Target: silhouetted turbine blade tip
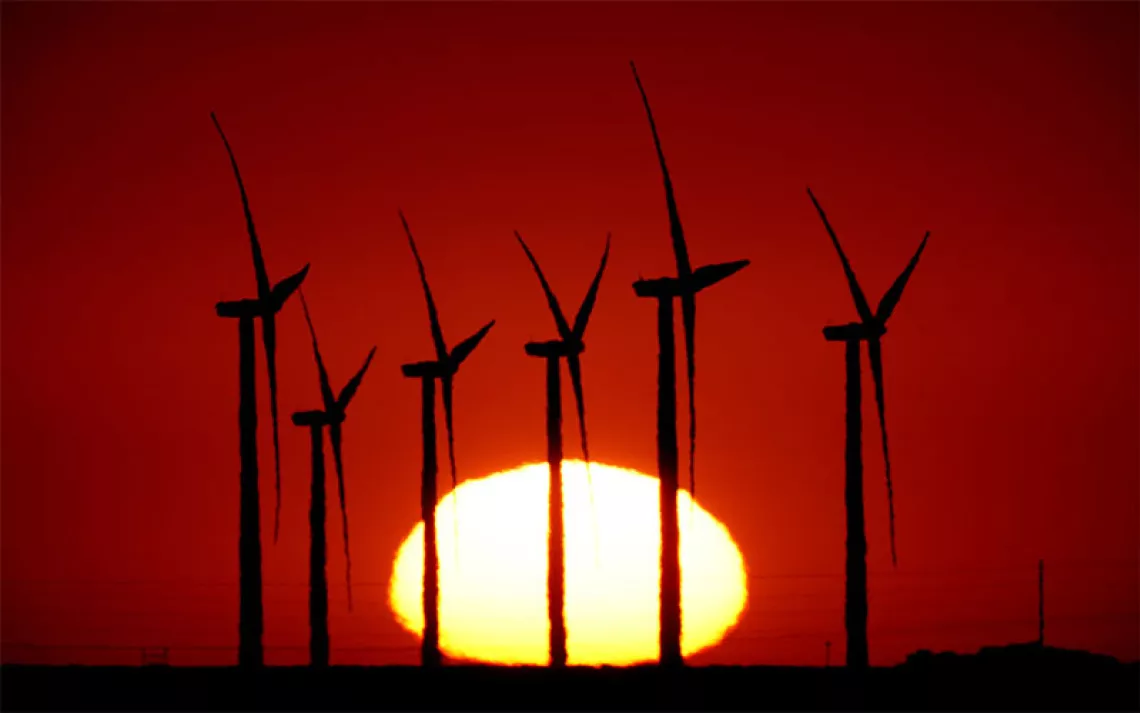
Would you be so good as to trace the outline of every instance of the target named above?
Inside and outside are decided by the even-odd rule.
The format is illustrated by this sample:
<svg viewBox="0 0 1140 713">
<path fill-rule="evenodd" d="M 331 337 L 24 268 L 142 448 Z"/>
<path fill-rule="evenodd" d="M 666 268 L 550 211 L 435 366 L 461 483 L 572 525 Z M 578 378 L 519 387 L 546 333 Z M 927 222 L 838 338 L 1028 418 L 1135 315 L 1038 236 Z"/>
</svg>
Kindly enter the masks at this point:
<svg viewBox="0 0 1140 713">
<path fill-rule="evenodd" d="M 537 276 L 555 322 L 557 331 L 562 339 L 567 340 L 571 338 L 571 331 L 559 304 L 536 258 L 521 236 L 516 230 L 515 234 L 518 241 L 522 247 Z"/>
<path fill-rule="evenodd" d="M 606 245 L 597 271 L 579 309 L 573 329 L 573 335 L 580 340 L 583 336 L 594 307 L 602 278 L 607 264 L 610 247 L 610 235 L 607 233 Z"/>
<path fill-rule="evenodd" d="M 873 320 L 874 316 L 847 257 L 835 232 L 823 209 L 809 189 L 809 193 L 831 241 L 839 256 L 857 312 L 863 322 L 869 322 Z"/>
<path fill-rule="evenodd" d="M 220 124 L 214 116 L 214 124 L 221 138 L 232 168 L 238 187 L 247 229 L 251 244 L 252 256 L 254 263 L 259 298 L 266 298 L 270 290 L 268 276 L 257 235 L 251 208 L 236 157 Z"/>
<path fill-rule="evenodd" d="M 269 290 L 270 294 L 268 309 L 275 312 L 281 310 L 286 302 L 296 290 L 300 288 L 306 277 L 309 270 L 309 265 L 305 265 L 300 271 L 281 280 Z"/>
<path fill-rule="evenodd" d="M 447 350 L 441 327 L 438 311 L 433 298 L 423 262 L 418 252 L 412 232 L 401 212 L 400 216 L 415 259 L 426 301 L 433 342 L 437 361 L 444 362 L 447 358 Z"/>
<path fill-rule="evenodd" d="M 336 403 L 341 409 L 345 409 L 354 397 L 374 356 L 376 349 L 375 345 L 369 352 L 363 365 L 360 369 L 345 386 L 337 398 Z"/>
<path fill-rule="evenodd" d="M 897 306 L 926 246 L 930 234 L 928 230 L 915 253 L 902 272 L 884 295 L 876 310 L 876 318 L 885 323 Z"/>
<path fill-rule="evenodd" d="M 304 315 L 311 337 L 315 360 L 318 369 L 319 383 L 323 407 L 327 411 L 331 411 L 335 406 L 335 401 L 332 392 L 328 374 L 319 349 L 319 343 L 303 291 L 299 292 Z"/>
<path fill-rule="evenodd" d="M 470 355 L 481 342 L 490 330 L 495 324 L 495 320 L 491 320 L 478 331 L 457 345 L 445 359 L 456 370 Z"/>
</svg>

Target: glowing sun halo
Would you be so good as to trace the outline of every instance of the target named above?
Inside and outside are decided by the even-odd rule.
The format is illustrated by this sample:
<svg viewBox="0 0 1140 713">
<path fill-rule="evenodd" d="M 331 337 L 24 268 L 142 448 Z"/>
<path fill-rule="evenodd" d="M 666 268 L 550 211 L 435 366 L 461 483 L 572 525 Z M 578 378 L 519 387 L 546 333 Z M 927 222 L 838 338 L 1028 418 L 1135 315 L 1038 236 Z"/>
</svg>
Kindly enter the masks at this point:
<svg viewBox="0 0 1140 713">
<path fill-rule="evenodd" d="M 545 664 L 548 660 L 548 625 L 546 588 L 548 467 L 544 462 L 464 482 L 459 487 L 459 551 L 455 550 L 455 492 L 449 494 L 437 504 L 437 544 L 440 555 L 440 637 L 442 650 L 451 657 L 509 664 Z M 630 470 L 592 462 L 594 519 L 583 461 L 563 461 L 566 576 L 565 614 L 569 663 L 581 665 L 623 665 L 656 660 L 658 654 L 659 530 L 658 479 Z M 743 558 L 725 527 L 681 491 L 678 503 L 681 550 L 683 620 L 682 649 L 686 656 L 717 643 L 742 613 L 747 596 Z M 398 549 L 389 590 L 390 605 L 402 627 L 422 636 L 422 587 L 424 524 L 419 522 Z"/>
</svg>

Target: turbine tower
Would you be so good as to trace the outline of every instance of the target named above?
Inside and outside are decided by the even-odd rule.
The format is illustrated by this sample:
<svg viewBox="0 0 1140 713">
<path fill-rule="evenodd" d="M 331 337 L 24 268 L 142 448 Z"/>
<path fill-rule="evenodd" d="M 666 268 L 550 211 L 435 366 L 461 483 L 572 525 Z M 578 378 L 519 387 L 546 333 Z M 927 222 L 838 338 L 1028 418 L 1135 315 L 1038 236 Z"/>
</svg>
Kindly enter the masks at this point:
<svg viewBox="0 0 1140 713">
<path fill-rule="evenodd" d="M 892 563 L 897 566 L 895 539 L 893 493 L 886 426 L 881 341 L 886 332 L 886 323 L 897 306 L 930 236 L 927 231 L 912 259 L 872 312 L 837 237 L 822 208 L 809 188 L 808 193 L 839 256 L 860 321 L 842 325 L 824 327 L 825 340 L 845 343 L 846 387 L 846 472 L 845 497 L 847 516 L 846 593 L 847 667 L 860 671 L 868 668 L 866 541 L 863 494 L 861 365 L 860 342 L 867 342 L 877 402 L 888 495 Z"/>
</svg>

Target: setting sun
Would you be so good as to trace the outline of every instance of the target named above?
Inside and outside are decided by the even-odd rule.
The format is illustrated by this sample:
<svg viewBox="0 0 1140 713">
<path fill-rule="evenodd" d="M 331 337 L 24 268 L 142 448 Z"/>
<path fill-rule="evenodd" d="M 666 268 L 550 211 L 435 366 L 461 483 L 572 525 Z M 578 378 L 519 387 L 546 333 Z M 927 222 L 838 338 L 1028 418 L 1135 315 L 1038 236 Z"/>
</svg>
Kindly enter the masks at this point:
<svg viewBox="0 0 1140 713">
<path fill-rule="evenodd" d="M 548 467 L 544 462 L 465 482 L 458 487 L 459 551 L 455 546 L 455 493 L 447 494 L 436 507 L 440 560 L 440 647 L 451 657 L 510 664 L 544 664 L 548 661 L 546 574 Z M 566 539 L 566 620 L 569 663 L 580 665 L 624 665 L 655 660 L 658 654 L 659 522 L 658 479 L 627 469 L 592 462 L 594 517 L 583 461 L 563 462 Z M 678 502 L 682 565 L 683 651 L 686 656 L 717 643 L 742 613 L 747 596 L 744 560 L 726 528 L 681 491 Z M 422 632 L 423 523 L 417 523 L 397 552 L 389 593 L 391 606 L 402 626 L 419 636 Z"/>
</svg>

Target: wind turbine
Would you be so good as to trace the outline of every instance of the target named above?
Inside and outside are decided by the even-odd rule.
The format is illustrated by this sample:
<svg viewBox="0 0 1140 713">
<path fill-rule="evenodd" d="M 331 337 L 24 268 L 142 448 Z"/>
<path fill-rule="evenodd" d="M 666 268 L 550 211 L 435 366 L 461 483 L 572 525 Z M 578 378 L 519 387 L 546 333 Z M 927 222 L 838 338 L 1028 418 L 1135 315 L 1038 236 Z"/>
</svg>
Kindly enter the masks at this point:
<svg viewBox="0 0 1140 713">
<path fill-rule="evenodd" d="M 437 466 L 435 414 L 435 380 L 441 381 L 453 488 L 457 486 L 456 468 L 453 450 L 453 379 L 463 361 L 470 355 L 494 325 L 494 319 L 449 351 L 444 340 L 438 314 L 427 280 L 425 270 L 406 219 L 401 210 L 399 214 L 416 262 L 427 306 L 436 359 L 401 365 L 404 377 L 421 379 L 422 432 L 423 436 L 423 462 L 421 496 L 421 516 L 425 524 L 424 539 L 423 607 L 424 629 L 421 652 L 421 662 L 424 667 L 438 667 L 442 662 L 439 644 L 439 603 L 438 554 L 435 513 L 437 498 L 436 486 Z"/>
<path fill-rule="evenodd" d="M 681 612 L 680 547 L 677 517 L 678 459 L 676 415 L 675 352 L 673 328 L 673 300 L 680 297 L 685 335 L 689 408 L 689 464 L 691 492 L 695 498 L 695 447 L 696 419 L 694 393 L 695 369 L 695 335 L 696 293 L 734 274 L 749 264 L 748 259 L 691 268 L 682 225 L 678 213 L 671 180 L 649 103 L 633 62 L 631 68 L 646 111 L 663 177 L 672 241 L 678 276 L 639 280 L 632 285 L 637 296 L 656 299 L 658 306 L 658 337 L 659 345 L 657 439 L 661 518 L 660 661 L 661 665 L 681 665 Z"/>
<path fill-rule="evenodd" d="M 258 297 L 216 303 L 218 317 L 238 319 L 239 331 L 239 421 L 241 466 L 240 483 L 241 491 L 239 557 L 240 579 L 239 632 L 239 664 L 243 667 L 259 667 L 263 665 L 263 620 L 260 531 L 260 500 L 258 478 L 256 380 L 255 372 L 256 352 L 253 333 L 253 319 L 261 319 L 268 367 L 273 423 L 277 495 L 274 537 L 276 543 L 279 528 L 280 498 L 280 475 L 277 427 L 276 338 L 275 317 L 291 294 L 300 287 L 309 269 L 308 263 L 300 271 L 271 287 L 263 258 L 246 192 L 235 157 L 215 115 L 211 113 L 212 120 L 225 146 L 238 185 L 251 244 L 258 291 Z"/>
<path fill-rule="evenodd" d="M 328 428 L 336 466 L 346 562 L 346 583 L 348 594 L 348 609 L 352 611 L 351 567 L 345 489 L 341 451 L 342 425 L 346 417 L 346 409 L 357 391 L 375 353 L 375 346 L 371 349 L 363 365 L 338 395 L 334 395 L 319 349 L 316 333 L 302 292 L 300 296 L 313 347 L 314 355 L 319 374 L 322 409 L 296 412 L 292 416 L 293 424 L 310 429 L 312 462 L 310 521 L 311 534 L 309 612 L 311 666 L 328 667 L 329 657 L 326 510 L 323 429 Z"/>
<path fill-rule="evenodd" d="M 548 613 L 550 624 L 550 661 L 552 666 L 563 667 L 567 664 L 566 632 L 564 614 L 565 570 L 562 480 L 562 415 L 560 369 L 559 359 L 567 360 L 576 402 L 583 453 L 589 475 L 589 456 L 580 361 L 580 354 L 585 350 L 584 333 L 596 300 L 598 290 L 607 262 L 610 245 L 609 234 L 598 270 L 588 290 L 571 328 L 537 261 L 517 230 L 515 235 L 534 269 L 543 290 L 559 334 L 559 339 L 545 342 L 530 342 L 525 345 L 527 355 L 546 359 L 546 417 L 548 461 L 550 475 L 548 500 L 549 516 L 548 547 Z"/>
<path fill-rule="evenodd" d="M 893 494 L 885 414 L 881 341 L 886 332 L 886 323 L 896 307 L 926 245 L 930 232 L 926 232 L 914 256 L 872 312 L 836 235 L 813 192 L 808 187 L 808 194 L 822 220 L 841 261 L 860 321 L 822 329 L 825 340 L 845 343 L 846 385 L 846 473 L 845 496 L 847 515 L 846 593 L 847 667 L 862 671 L 868 667 L 866 540 L 863 495 L 861 363 L 859 342 L 867 341 L 877 403 L 888 495 L 892 563 L 897 566 L 895 538 Z"/>
</svg>

